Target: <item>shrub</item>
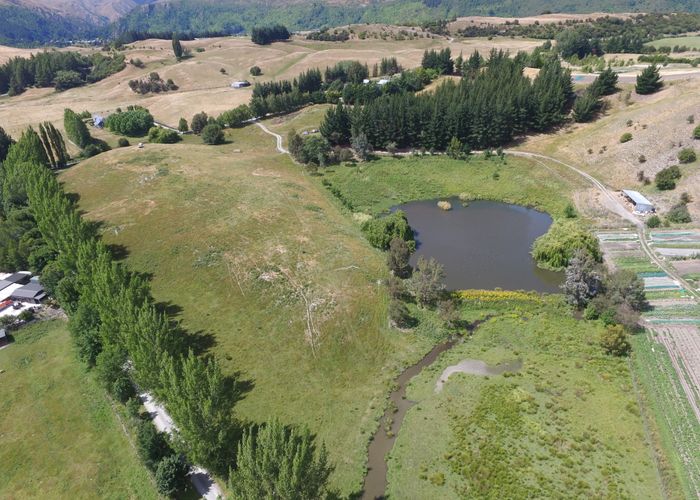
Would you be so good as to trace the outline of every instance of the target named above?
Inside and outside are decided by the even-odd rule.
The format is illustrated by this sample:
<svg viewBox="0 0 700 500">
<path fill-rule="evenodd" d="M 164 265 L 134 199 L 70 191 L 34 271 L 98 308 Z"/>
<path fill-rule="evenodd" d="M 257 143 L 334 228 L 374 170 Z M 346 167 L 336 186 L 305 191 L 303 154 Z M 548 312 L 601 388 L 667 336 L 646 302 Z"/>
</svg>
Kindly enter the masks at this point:
<svg viewBox="0 0 700 500">
<path fill-rule="evenodd" d="M 693 134 L 693 138 L 696 139 L 700 139 L 700 125 L 699 125 L 694 129 Z"/>
<path fill-rule="evenodd" d="M 631 345 L 629 342 L 627 333 L 622 325 L 608 325 L 600 336 L 599 342 L 607 354 L 618 356 L 625 356 L 629 354 L 631 350 Z"/>
<path fill-rule="evenodd" d="M 375 247 L 384 250 L 388 249 L 392 240 L 398 238 L 408 242 L 411 252 L 415 247 L 415 243 L 413 239 L 413 231 L 408 223 L 405 213 L 399 210 L 384 217 L 371 219 L 362 224 L 362 230 L 370 244 Z"/>
<path fill-rule="evenodd" d="M 189 129 L 187 121 L 185 118 L 181 117 L 179 120 L 178 126 L 178 130 L 181 132 L 187 132 Z"/>
<path fill-rule="evenodd" d="M 661 225 L 661 221 L 660 217 L 656 215 L 652 215 L 647 219 L 646 224 L 648 228 L 657 228 Z"/>
<path fill-rule="evenodd" d="M 250 68 L 250 74 L 255 77 L 260 76 L 262 75 L 262 71 L 260 67 L 256 65 Z"/>
<path fill-rule="evenodd" d="M 638 162 L 641 164 L 645 163 L 647 160 L 645 156 L 646 155 L 640 155 L 638 158 Z M 642 174 L 642 179 L 639 180 L 642 181 L 644 180 L 644 176 Z"/>
<path fill-rule="evenodd" d="M 148 136 L 149 142 L 154 143 L 171 144 L 179 142 L 181 138 L 178 132 L 171 130 L 159 127 L 152 127 L 149 131 Z"/>
<path fill-rule="evenodd" d="M 114 382 L 110 391 L 114 398 L 120 402 L 125 403 L 131 398 L 135 395 L 134 387 L 129 377 L 125 374 L 121 374 Z"/>
<path fill-rule="evenodd" d="M 186 483 L 186 479 L 189 469 L 182 456 L 173 454 L 162 459 L 157 466 L 155 475 L 156 485 L 159 492 L 163 495 L 168 496 L 172 496 L 177 492 L 183 489 Z"/>
<path fill-rule="evenodd" d="M 165 457 L 172 454 L 172 450 L 163 433 L 158 432 L 152 422 L 148 420 L 143 420 L 138 423 L 136 438 L 136 445 L 139 455 L 146 466 L 154 471 L 159 462 Z"/>
<path fill-rule="evenodd" d="M 602 257 L 597 238 L 588 230 L 575 221 L 570 220 L 557 221 L 553 224 L 547 233 L 540 237 L 534 242 L 532 253 L 539 266 L 543 268 L 558 271 L 568 267 L 569 261 L 577 250 L 582 250 L 591 256 L 598 263 Z"/>
<path fill-rule="evenodd" d="M 389 305 L 389 315 L 391 322 L 399 328 L 407 328 L 411 327 L 414 321 L 408 309 L 404 303 L 399 300 L 393 299 Z"/>
<path fill-rule="evenodd" d="M 129 140 L 123 137 L 120 137 L 118 140 L 118 146 L 121 147 L 126 147 L 130 146 Z"/>
<path fill-rule="evenodd" d="M 671 190 L 675 189 L 676 185 L 676 180 L 680 178 L 681 174 L 680 170 L 678 166 L 672 166 L 663 169 L 657 173 L 655 177 L 655 181 L 656 185 L 659 190 Z"/>
<path fill-rule="evenodd" d="M 570 203 L 569 203 L 565 206 L 564 211 L 564 216 L 569 219 L 577 217 L 577 213 L 574 206 Z"/>
<path fill-rule="evenodd" d="M 212 145 L 216 145 L 221 144 L 225 141 L 224 133 L 222 129 L 217 123 L 212 123 L 205 126 L 202 131 L 202 139 L 205 144 Z"/>
<path fill-rule="evenodd" d="M 668 213 L 667 216 L 668 221 L 675 223 L 688 223 L 692 220 L 690 215 L 688 211 L 687 205 L 683 203 L 680 203 L 673 206 Z"/>
<path fill-rule="evenodd" d="M 62 91 L 83 85 L 85 83 L 82 79 L 79 73 L 72 71 L 61 71 L 57 71 L 53 81 L 56 91 Z"/>
<path fill-rule="evenodd" d="M 692 148 L 683 148 L 678 154 L 678 159 L 680 163 L 685 164 L 692 163 L 697 160 L 697 156 L 695 150 Z"/>
<path fill-rule="evenodd" d="M 625 143 L 631 141 L 633 138 L 632 134 L 628 132 L 625 132 L 620 138 L 620 143 Z"/>
</svg>

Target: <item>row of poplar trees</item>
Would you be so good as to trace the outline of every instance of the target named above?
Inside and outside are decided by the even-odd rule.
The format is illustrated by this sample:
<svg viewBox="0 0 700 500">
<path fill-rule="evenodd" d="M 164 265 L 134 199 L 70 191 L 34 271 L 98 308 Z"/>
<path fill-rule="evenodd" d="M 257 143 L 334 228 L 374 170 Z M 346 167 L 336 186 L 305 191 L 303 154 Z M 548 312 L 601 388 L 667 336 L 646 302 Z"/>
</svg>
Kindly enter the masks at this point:
<svg viewBox="0 0 700 500">
<path fill-rule="evenodd" d="M 445 82 L 432 93 L 416 94 L 408 92 L 383 96 L 361 106 L 339 106 L 329 111 L 321 128 L 322 134 L 333 144 L 347 144 L 350 137 L 364 134 L 374 148 L 382 148 L 392 143 L 401 148 L 424 148 L 428 150 L 445 150 L 456 137 L 465 147 L 476 149 L 504 146 L 518 136 L 531 132 L 545 131 L 564 122 L 574 97 L 570 72 L 562 67 L 557 59 L 546 60 L 537 77 L 532 80 L 523 74 L 523 65 L 503 52 L 493 51 L 486 68 L 473 76 L 462 78 L 459 83 Z"/>
<path fill-rule="evenodd" d="M 214 360 L 196 356 L 188 346 L 185 336 L 155 306 L 146 280 L 114 260 L 109 250 L 97 235 L 94 225 L 82 219 L 72 200 L 67 196 L 49 168 L 51 164 L 42 143 L 42 136 L 51 134 L 44 126 L 40 135 L 30 128 L 11 147 L 0 169 L 0 203 L 2 219 L 19 210 L 32 225 L 25 232 L 33 234 L 32 249 L 41 248 L 42 259 L 34 261 L 33 268 L 42 274 L 42 281 L 58 300 L 70 318 L 69 327 L 74 337 L 79 355 L 86 364 L 97 369 L 99 373 L 109 372 L 108 380 L 115 384 L 123 384 L 125 379 L 132 380 L 165 403 L 179 430 L 174 445 L 193 462 L 225 476 L 234 459 L 237 428 L 232 413 L 235 391 Z"/>
</svg>

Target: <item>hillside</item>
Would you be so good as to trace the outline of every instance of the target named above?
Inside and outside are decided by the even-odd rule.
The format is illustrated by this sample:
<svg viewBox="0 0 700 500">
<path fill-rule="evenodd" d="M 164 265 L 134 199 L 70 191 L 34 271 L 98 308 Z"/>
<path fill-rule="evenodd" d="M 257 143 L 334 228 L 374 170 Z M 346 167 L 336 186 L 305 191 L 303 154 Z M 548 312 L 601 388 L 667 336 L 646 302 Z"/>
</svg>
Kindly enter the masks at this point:
<svg viewBox="0 0 700 500">
<path fill-rule="evenodd" d="M 71 17 L 98 22 L 112 21 L 126 14 L 137 6 L 147 2 L 136 0 L 0 0 L 0 6 L 13 6 L 57 14 L 64 17 Z"/>
</svg>

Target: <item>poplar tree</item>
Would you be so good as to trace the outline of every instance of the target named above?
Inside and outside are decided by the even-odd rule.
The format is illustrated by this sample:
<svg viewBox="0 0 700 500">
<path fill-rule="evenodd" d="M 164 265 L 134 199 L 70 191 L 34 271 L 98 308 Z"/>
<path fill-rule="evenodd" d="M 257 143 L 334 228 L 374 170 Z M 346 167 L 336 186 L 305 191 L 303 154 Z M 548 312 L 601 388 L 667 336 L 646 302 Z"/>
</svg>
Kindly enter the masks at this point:
<svg viewBox="0 0 700 500">
<path fill-rule="evenodd" d="M 180 61 L 183 55 L 183 49 L 177 33 L 173 32 L 172 39 L 172 45 L 174 54 L 177 60 Z"/>
<path fill-rule="evenodd" d="M 233 498 L 240 500 L 276 499 L 285 500 L 323 499 L 329 494 L 328 481 L 333 468 L 329 463 L 326 451 L 323 445 L 317 450 L 314 438 L 307 428 L 285 427 L 277 420 L 273 420 L 258 428 L 252 427 L 245 431 L 243 437 L 238 446 L 236 470 L 232 471 L 229 481 L 229 487 L 233 493 Z"/>
</svg>

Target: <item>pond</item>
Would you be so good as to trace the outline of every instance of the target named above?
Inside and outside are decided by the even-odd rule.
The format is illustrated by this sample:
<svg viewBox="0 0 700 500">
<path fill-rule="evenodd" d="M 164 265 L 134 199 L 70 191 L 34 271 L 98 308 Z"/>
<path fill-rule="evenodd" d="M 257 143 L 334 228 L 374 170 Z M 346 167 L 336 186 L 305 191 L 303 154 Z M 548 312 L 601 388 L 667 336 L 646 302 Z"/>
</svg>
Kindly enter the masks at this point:
<svg viewBox="0 0 700 500">
<path fill-rule="evenodd" d="M 438 200 L 414 201 L 393 208 L 405 211 L 410 226 L 414 229 L 417 248 L 410 261 L 414 267 L 419 257 L 434 258 L 444 266 L 446 274 L 445 284 L 449 290 L 470 289 L 493 289 L 499 287 L 505 290 L 532 290 L 540 292 L 560 292 L 559 286 L 563 280 L 563 274 L 549 271 L 538 268 L 530 253 L 534 240 L 546 232 L 553 221 L 548 214 L 521 206 L 491 201 L 472 201 L 466 206 L 457 198 L 450 198 L 451 210 L 443 210 L 437 206 Z"/>
</svg>

